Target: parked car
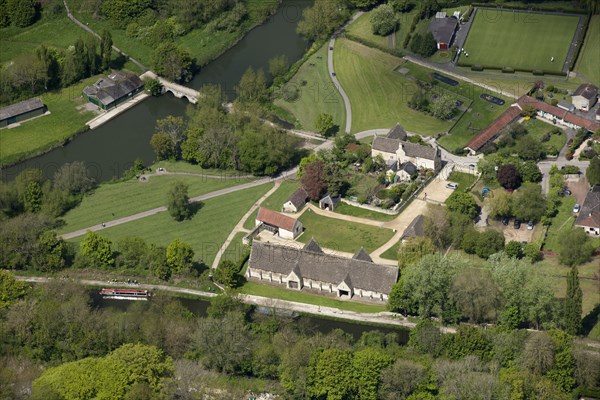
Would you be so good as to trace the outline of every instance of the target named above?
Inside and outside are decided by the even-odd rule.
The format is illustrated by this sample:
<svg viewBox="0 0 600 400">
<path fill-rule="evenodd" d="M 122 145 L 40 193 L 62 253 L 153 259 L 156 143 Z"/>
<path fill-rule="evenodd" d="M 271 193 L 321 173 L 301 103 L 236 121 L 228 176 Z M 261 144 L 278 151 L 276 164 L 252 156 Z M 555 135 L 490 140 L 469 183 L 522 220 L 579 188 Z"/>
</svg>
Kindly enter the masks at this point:
<svg viewBox="0 0 600 400">
<path fill-rule="evenodd" d="M 534 226 L 533 222 L 531 221 L 529 221 L 527 225 L 527 229 L 529 230 L 533 230 Z"/>
<path fill-rule="evenodd" d="M 451 182 L 447 183 L 446 187 L 450 189 L 455 190 L 458 188 L 458 184 L 456 183 Z"/>
<path fill-rule="evenodd" d="M 578 213 L 580 210 L 580 205 L 577 203 L 576 203 L 573 208 L 573 213 Z"/>
<path fill-rule="evenodd" d="M 518 219 L 515 219 L 513 225 L 514 229 L 520 229 L 521 223 L 522 222 Z"/>
<path fill-rule="evenodd" d="M 571 147 L 573 143 L 573 139 L 569 139 L 567 143 L 567 147 Z"/>
<path fill-rule="evenodd" d="M 558 194 L 561 196 L 571 195 L 572 193 L 568 188 L 564 188 L 564 189 L 559 190 Z"/>
<path fill-rule="evenodd" d="M 503 225 L 507 226 L 509 223 L 509 218 L 507 217 L 503 217 L 501 221 Z"/>
</svg>

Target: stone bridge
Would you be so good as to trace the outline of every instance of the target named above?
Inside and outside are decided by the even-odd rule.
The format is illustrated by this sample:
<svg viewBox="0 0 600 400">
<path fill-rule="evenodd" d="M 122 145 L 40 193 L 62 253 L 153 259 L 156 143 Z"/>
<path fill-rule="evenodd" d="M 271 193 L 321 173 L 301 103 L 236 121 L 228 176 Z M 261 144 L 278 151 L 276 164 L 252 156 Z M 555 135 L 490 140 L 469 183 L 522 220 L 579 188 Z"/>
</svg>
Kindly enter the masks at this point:
<svg viewBox="0 0 600 400">
<path fill-rule="evenodd" d="M 195 104 L 197 103 L 199 96 L 199 92 L 191 88 L 170 81 L 158 76 L 151 71 L 147 71 L 140 76 L 141 79 L 148 78 L 154 79 L 158 79 L 161 84 L 163 88 L 163 93 L 170 92 L 177 98 L 186 98 L 190 103 Z"/>
</svg>

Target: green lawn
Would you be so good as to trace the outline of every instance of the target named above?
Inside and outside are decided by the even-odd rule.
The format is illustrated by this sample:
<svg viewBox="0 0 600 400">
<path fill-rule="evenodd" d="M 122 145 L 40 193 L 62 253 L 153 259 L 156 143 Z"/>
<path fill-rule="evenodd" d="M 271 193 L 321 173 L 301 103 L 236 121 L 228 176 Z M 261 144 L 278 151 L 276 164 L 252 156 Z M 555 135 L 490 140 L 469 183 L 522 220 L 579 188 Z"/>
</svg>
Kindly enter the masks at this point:
<svg viewBox="0 0 600 400">
<path fill-rule="evenodd" d="M 135 236 L 143 238 L 150 243 L 166 246 L 173 240 L 178 238 L 190 244 L 194 251 L 197 259 L 202 259 L 207 265 L 211 265 L 217 252 L 233 228 L 252 205 L 267 191 L 271 188 L 273 184 L 268 184 L 221 196 L 206 201 L 201 209 L 196 213 L 192 219 L 177 222 L 166 212 L 159 213 L 145 218 L 102 230 L 101 235 L 115 241 L 125 237 Z M 73 239 L 72 242 L 80 242 L 84 236 Z"/>
<path fill-rule="evenodd" d="M 398 252 L 400 248 L 401 244 L 401 241 L 399 241 L 383 253 L 381 255 L 382 258 L 392 260 L 398 260 Z"/>
<path fill-rule="evenodd" d="M 12 26 L 6 28 L 0 29 L 0 63 L 4 63 L 23 53 L 34 53 L 34 50 L 43 44 L 61 49 L 65 49 L 74 44 L 78 38 L 86 38 L 89 34 L 69 20 L 65 15 L 52 18 L 43 18 L 31 26 L 23 28 Z"/>
<path fill-rule="evenodd" d="M 280 187 L 259 205 L 263 207 L 274 211 L 281 212 L 283 204 L 300 186 L 300 182 L 291 179 L 282 181 Z M 248 218 L 244 224 L 244 228 L 248 229 L 252 229 L 255 225 L 255 221 L 258 210 L 257 210 Z"/>
<path fill-rule="evenodd" d="M 345 128 L 345 107 L 341 96 L 333 84 L 329 75 L 327 61 L 328 44 L 325 44 L 302 65 L 294 76 L 284 87 L 283 92 L 298 90 L 298 98 L 276 98 L 275 104 L 294 115 L 297 120 L 297 125 L 307 130 L 316 131 L 315 120 L 320 113 L 327 113 L 333 116 L 335 125 L 339 126 L 339 131 L 343 132 Z"/>
<path fill-rule="evenodd" d="M 562 198 L 562 203 L 559 208 L 558 214 L 552 219 L 552 223 L 549 227 L 543 249 L 546 250 L 557 252 L 559 251 L 560 236 L 564 231 L 568 231 L 572 227 L 576 217 L 572 211 L 573 207 L 576 202 L 575 198 L 571 196 L 566 196 Z"/>
<path fill-rule="evenodd" d="M 448 176 L 447 180 L 453 182 L 458 183 L 458 190 L 465 191 L 476 181 L 477 177 L 476 175 L 460 172 L 454 171 Z"/>
<path fill-rule="evenodd" d="M 396 218 L 399 215 L 390 215 L 354 206 L 345 203 L 341 203 L 335 208 L 335 212 L 341 214 L 359 217 L 373 220 L 378 221 L 390 221 Z"/>
<path fill-rule="evenodd" d="M 63 89 L 46 93 L 39 96 L 48 108 L 50 115 L 41 116 L 35 119 L 23 122 L 20 126 L 0 130 L 0 165 L 4 166 L 12 164 L 45 151 L 61 144 L 85 127 L 85 123 L 94 117 L 94 113 L 87 111 L 78 111 L 76 107 L 85 103 L 81 94 L 84 87 L 96 81 L 101 76 L 95 76 Z"/>
<path fill-rule="evenodd" d="M 371 43 L 377 46 L 388 48 L 389 47 L 388 36 L 381 36 L 373 34 L 370 19 L 372 11 L 366 12 L 347 28 L 347 32 L 360 38 L 368 43 Z M 417 12 L 416 8 L 407 13 L 402 13 L 398 14 L 399 20 L 399 27 L 395 34 L 395 48 L 401 50 L 406 36 L 409 32 L 410 26 Z"/>
<path fill-rule="evenodd" d="M 240 262 L 244 253 L 248 251 L 249 247 L 243 244 L 242 240 L 246 233 L 242 232 L 238 232 L 234 237 L 225 251 L 222 256 L 221 260 L 228 260 L 232 261 L 236 263 Z"/>
<path fill-rule="evenodd" d="M 322 247 L 343 252 L 354 253 L 362 246 L 369 253 L 380 247 L 392 238 L 394 233 L 391 229 L 377 227 L 320 216 L 313 212 L 307 211 L 299 218 L 305 229 L 304 233 L 299 237 L 298 241 L 305 243 L 314 238 Z"/>
<path fill-rule="evenodd" d="M 231 177 L 237 176 L 244 177 L 249 174 L 234 170 L 212 169 L 205 169 L 198 165 L 191 164 L 185 161 L 157 161 L 151 168 L 155 171 L 160 167 L 164 168 L 169 172 L 179 172 L 210 175 L 212 176 Z"/>
<path fill-rule="evenodd" d="M 248 179 L 241 180 L 235 179 L 210 179 L 194 176 L 169 175 L 151 177 L 148 181 L 142 182 L 135 179 L 123 182 L 102 184 L 91 194 L 86 196 L 80 205 L 67 213 L 64 217 L 66 225 L 59 229 L 61 233 L 70 232 L 107 221 L 116 219 L 158 207 L 166 205 L 168 191 L 173 183 L 179 181 L 186 183 L 189 187 L 188 195 L 192 197 L 251 181 Z"/>
<path fill-rule="evenodd" d="M 397 67 L 403 64 L 403 60 L 380 51 L 345 39 L 341 39 L 336 42 L 336 48 L 334 52 L 334 63 L 336 72 L 339 79 L 350 99 L 352 108 L 352 133 L 370 129 L 392 127 L 398 122 L 407 130 L 426 135 L 447 131 L 452 126 L 452 121 L 442 121 L 433 117 L 409 108 L 407 103 L 412 93 L 417 89 L 416 83 L 407 76 L 395 71 Z M 415 66 L 411 64 L 404 64 L 411 71 Z"/>
<path fill-rule="evenodd" d="M 461 54 L 459 62 L 470 65 L 478 64 L 484 66 L 501 68 L 508 67 L 519 69 L 536 69 L 557 72 L 561 72 L 579 20 L 579 16 L 569 16 L 519 12 L 512 11 L 484 10 L 480 9 L 477 13 L 471 27 L 464 47 L 469 56 Z M 554 62 L 550 61 L 554 56 Z"/>
<path fill-rule="evenodd" d="M 522 123 L 522 124 L 527 130 L 529 136 L 533 137 L 538 140 L 540 140 L 544 134 L 554 129 L 554 126 L 537 119 L 531 119 Z M 546 146 L 558 149 L 560 151 L 565 144 L 567 140 L 566 136 L 563 130 L 563 133 L 559 135 L 554 134 L 550 136 L 550 140 L 542 144 Z"/>
<path fill-rule="evenodd" d="M 242 293 L 279 299 L 328 307 L 332 307 L 350 311 L 358 312 L 373 313 L 386 311 L 385 305 L 374 305 L 366 304 L 350 301 L 341 301 L 334 298 L 307 293 L 294 290 L 290 290 L 265 284 L 261 284 L 256 282 L 246 282 L 238 291 Z M 276 300 L 273 305 L 276 306 Z"/>
<path fill-rule="evenodd" d="M 600 85 L 600 15 L 595 15 L 591 19 L 583 46 L 584 46 L 580 51 L 579 58 L 575 67 L 575 71 L 596 85 Z"/>
</svg>

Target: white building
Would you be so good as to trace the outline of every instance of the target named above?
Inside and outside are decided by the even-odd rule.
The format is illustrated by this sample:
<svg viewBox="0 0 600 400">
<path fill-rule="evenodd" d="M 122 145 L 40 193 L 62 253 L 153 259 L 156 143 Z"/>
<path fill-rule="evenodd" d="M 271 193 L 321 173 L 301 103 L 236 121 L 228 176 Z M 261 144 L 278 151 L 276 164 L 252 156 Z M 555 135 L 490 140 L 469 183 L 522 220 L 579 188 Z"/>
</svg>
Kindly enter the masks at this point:
<svg viewBox="0 0 600 400">
<path fill-rule="evenodd" d="M 299 236 L 303 231 L 302 223 L 298 220 L 277 212 L 260 207 L 255 222 L 257 227 L 260 226 L 264 229 L 274 233 L 283 238 L 292 240 Z"/>
<path fill-rule="evenodd" d="M 595 85 L 589 84 L 581 84 L 576 90 L 573 94 L 572 98 L 572 102 L 575 107 L 580 110 L 588 111 L 596 104 L 597 100 L 598 93 L 598 89 Z"/>
</svg>

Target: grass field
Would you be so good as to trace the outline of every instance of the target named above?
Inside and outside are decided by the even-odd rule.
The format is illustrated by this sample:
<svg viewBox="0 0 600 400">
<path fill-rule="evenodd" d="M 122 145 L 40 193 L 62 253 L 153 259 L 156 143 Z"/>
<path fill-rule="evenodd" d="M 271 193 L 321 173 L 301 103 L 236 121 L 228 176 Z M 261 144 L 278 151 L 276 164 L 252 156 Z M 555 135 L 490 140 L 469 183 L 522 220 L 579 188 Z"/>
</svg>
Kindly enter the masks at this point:
<svg viewBox="0 0 600 400">
<path fill-rule="evenodd" d="M 238 232 L 234 237 L 227 248 L 224 252 L 222 256 L 221 260 L 228 260 L 232 261 L 236 263 L 240 262 L 244 253 L 249 250 L 249 247 L 243 244 L 242 240 L 246 233 L 242 232 Z"/>
<path fill-rule="evenodd" d="M 260 204 L 263 207 L 274 211 L 281 212 L 283 204 L 300 186 L 299 181 L 293 180 L 283 180 L 279 188 Z M 243 227 L 247 229 L 252 229 L 255 225 L 255 221 L 258 210 L 257 210 L 247 219 Z"/>
<path fill-rule="evenodd" d="M 86 196 L 80 205 L 66 214 L 63 219 L 67 223 L 60 229 L 61 233 L 69 232 L 155 208 L 166 205 L 167 201 L 167 193 L 174 182 L 180 181 L 189 185 L 188 195 L 192 197 L 251 181 L 248 179 L 241 180 L 209 179 L 195 176 L 175 175 L 153 176 L 146 182 L 141 182 L 135 179 L 123 182 L 102 184 L 91 194 Z"/>
<path fill-rule="evenodd" d="M 99 234 L 113 241 L 126 237 L 135 236 L 141 237 L 150 243 L 166 246 L 173 240 L 178 238 L 191 245 L 197 259 L 202 259 L 206 265 L 211 265 L 218 250 L 233 228 L 252 205 L 267 191 L 271 188 L 273 184 L 265 184 L 257 187 L 207 200 L 201 209 L 196 213 L 192 219 L 177 222 L 166 212 L 159 213 L 145 218 L 102 230 Z M 79 237 L 71 241 L 76 243 L 81 241 L 84 237 Z"/>
<path fill-rule="evenodd" d="M 341 203 L 335 208 L 335 212 L 341 214 L 365 218 L 377 221 L 390 221 L 396 218 L 399 215 L 390 215 L 358 207 L 353 206 L 345 203 Z"/>
<path fill-rule="evenodd" d="M 518 69 L 536 69 L 557 72 L 561 72 L 579 20 L 579 16 L 569 16 L 480 9 L 477 13 L 470 29 L 464 48 L 470 56 L 460 55 L 459 63 L 471 65 L 479 65 L 499 68 L 508 67 Z M 554 56 L 554 62 L 550 61 Z"/>
<path fill-rule="evenodd" d="M 459 185 L 457 190 L 463 191 L 467 191 L 468 188 L 474 183 L 477 178 L 477 176 L 467 173 L 452 171 L 446 180 L 457 183 Z"/>
<path fill-rule="evenodd" d="M 356 20 L 347 28 L 347 32 L 361 38 L 368 43 L 372 43 L 376 46 L 389 47 L 388 36 L 381 36 L 373 34 L 370 19 L 372 11 L 366 12 Z M 414 17 L 417 13 L 416 8 L 407 13 L 402 13 L 398 14 L 399 20 L 399 29 L 394 33 L 395 48 L 401 50 L 406 36 L 409 32 L 410 26 Z"/>
<path fill-rule="evenodd" d="M 532 119 L 523 122 L 522 125 L 527 129 L 528 133 L 527 135 L 532 137 L 538 140 L 540 140 L 544 134 L 554 129 L 554 126 L 537 119 Z M 546 146 L 555 148 L 559 150 L 566 144 L 567 138 L 564 132 L 560 135 L 551 135 L 549 141 L 542 143 Z"/>
<path fill-rule="evenodd" d="M 401 241 L 399 241 L 383 253 L 381 255 L 382 258 L 392 260 L 398 260 L 398 252 L 400 248 L 401 244 Z"/>
<path fill-rule="evenodd" d="M 299 219 L 303 223 L 305 230 L 298 240 L 303 243 L 308 242 L 313 237 L 322 247 L 343 252 L 354 253 L 362 246 L 369 253 L 386 243 L 394 234 L 392 230 L 388 229 L 330 218 L 317 215 L 313 212 L 306 211 Z"/>
<path fill-rule="evenodd" d="M 298 99 L 288 101 L 283 98 L 276 99 L 274 104 L 293 114 L 297 120 L 297 125 L 307 130 L 316 131 L 315 120 L 320 113 L 327 113 L 333 116 L 334 123 L 339 127 L 339 131 L 345 131 L 345 107 L 341 96 L 331 81 L 328 70 L 327 61 L 328 44 L 322 47 L 305 62 L 291 80 L 285 85 L 284 90 L 299 90 Z"/>
<path fill-rule="evenodd" d="M 591 19 L 584 42 L 583 47 L 580 51 L 579 58 L 576 64 L 575 71 L 596 85 L 600 86 L 600 15 L 595 15 Z"/>
<path fill-rule="evenodd" d="M 543 249 L 556 252 L 559 252 L 560 237 L 564 232 L 569 230 L 572 228 L 577 215 L 572 212 L 576 199 L 571 196 L 566 196 L 562 198 L 562 203 L 559 207 L 557 215 L 552 219 L 552 223 L 549 227 L 547 235 L 545 240 Z M 592 238 L 591 241 L 596 247 L 600 247 L 600 238 Z"/>
<path fill-rule="evenodd" d="M 393 71 L 404 62 L 401 59 L 375 49 L 345 39 L 341 39 L 336 42 L 336 48 L 334 52 L 334 64 L 337 75 L 342 85 L 350 98 L 352 109 L 352 132 L 358 132 L 369 129 L 391 127 L 399 123 L 407 130 L 426 135 L 447 131 L 452 125 L 452 121 L 442 121 L 418 111 L 413 110 L 408 107 L 407 102 L 417 88 L 416 83 L 407 76 Z M 412 70 L 415 66 L 411 64 L 406 67 Z"/>
<path fill-rule="evenodd" d="M 85 103 L 81 94 L 84 87 L 96 81 L 100 76 L 96 76 L 81 81 L 71 86 L 55 91 L 46 93 L 39 96 L 48 108 L 50 114 L 31 120 L 23 122 L 20 126 L 0 130 L 0 165 L 3 166 L 12 164 L 18 161 L 38 154 L 52 147 L 60 145 L 77 132 L 85 127 L 85 123 L 91 119 L 95 114 L 88 111 L 78 111 L 76 107 Z"/>
</svg>

